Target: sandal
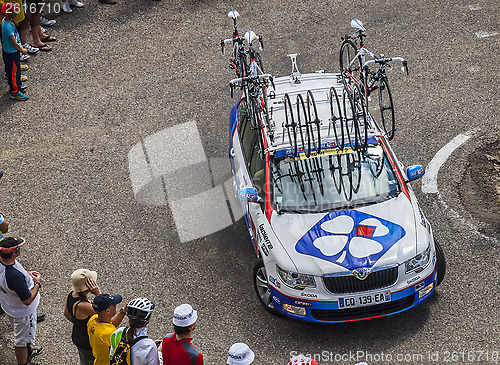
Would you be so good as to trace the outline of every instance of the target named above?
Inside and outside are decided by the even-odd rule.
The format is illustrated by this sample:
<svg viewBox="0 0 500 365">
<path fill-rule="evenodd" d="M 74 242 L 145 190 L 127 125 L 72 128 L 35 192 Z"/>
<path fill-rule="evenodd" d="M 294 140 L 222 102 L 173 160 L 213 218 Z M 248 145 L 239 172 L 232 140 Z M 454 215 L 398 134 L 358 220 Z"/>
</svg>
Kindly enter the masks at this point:
<svg viewBox="0 0 500 365">
<path fill-rule="evenodd" d="M 48 35 L 40 40 L 42 41 L 40 42 L 55 42 L 56 40 L 56 38 Z"/>
<path fill-rule="evenodd" d="M 43 44 L 39 46 L 36 46 L 39 50 L 45 52 L 52 51 L 52 48 L 49 46 L 45 44 Z"/>
</svg>

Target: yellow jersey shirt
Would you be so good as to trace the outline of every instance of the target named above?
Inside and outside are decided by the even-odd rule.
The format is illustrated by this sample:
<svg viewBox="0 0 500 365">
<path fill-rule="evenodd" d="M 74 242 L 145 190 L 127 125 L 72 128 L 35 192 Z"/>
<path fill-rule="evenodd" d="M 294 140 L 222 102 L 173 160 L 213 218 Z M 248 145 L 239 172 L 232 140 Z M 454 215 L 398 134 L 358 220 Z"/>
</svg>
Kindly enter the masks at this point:
<svg viewBox="0 0 500 365">
<path fill-rule="evenodd" d="M 97 313 L 88 320 L 87 327 L 89 338 L 90 344 L 92 348 L 92 352 L 95 358 L 94 365 L 109 365 L 110 361 L 109 355 L 111 343 L 110 340 L 111 336 L 117 328 L 111 323 L 101 323 L 97 322 Z"/>
</svg>

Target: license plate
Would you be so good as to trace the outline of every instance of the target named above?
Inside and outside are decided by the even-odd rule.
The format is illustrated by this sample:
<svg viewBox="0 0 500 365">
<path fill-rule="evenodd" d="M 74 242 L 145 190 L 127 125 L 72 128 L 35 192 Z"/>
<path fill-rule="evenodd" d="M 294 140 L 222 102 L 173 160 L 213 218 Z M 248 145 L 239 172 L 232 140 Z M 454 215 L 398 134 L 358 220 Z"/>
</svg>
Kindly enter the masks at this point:
<svg viewBox="0 0 500 365">
<path fill-rule="evenodd" d="M 364 294 L 355 296 L 343 297 L 339 298 L 339 309 L 353 308 L 360 307 L 375 305 L 391 301 L 391 295 L 389 291 L 385 291 L 387 292 L 382 292 L 370 294 Z"/>
</svg>

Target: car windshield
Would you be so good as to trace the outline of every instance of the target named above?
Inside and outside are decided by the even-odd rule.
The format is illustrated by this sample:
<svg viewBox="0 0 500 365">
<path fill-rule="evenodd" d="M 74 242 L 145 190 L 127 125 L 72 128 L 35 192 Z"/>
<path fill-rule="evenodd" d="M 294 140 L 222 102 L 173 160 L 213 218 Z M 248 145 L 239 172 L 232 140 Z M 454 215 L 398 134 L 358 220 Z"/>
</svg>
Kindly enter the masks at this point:
<svg viewBox="0 0 500 365">
<path fill-rule="evenodd" d="M 393 170 L 381 146 L 370 146 L 364 151 L 350 151 L 346 153 L 337 153 L 337 150 L 326 151 L 320 156 L 301 159 L 295 159 L 285 158 L 274 161 L 271 165 L 272 195 L 272 205 L 277 211 L 312 212 L 349 208 L 356 206 L 376 203 L 396 196 L 400 189 Z"/>
</svg>

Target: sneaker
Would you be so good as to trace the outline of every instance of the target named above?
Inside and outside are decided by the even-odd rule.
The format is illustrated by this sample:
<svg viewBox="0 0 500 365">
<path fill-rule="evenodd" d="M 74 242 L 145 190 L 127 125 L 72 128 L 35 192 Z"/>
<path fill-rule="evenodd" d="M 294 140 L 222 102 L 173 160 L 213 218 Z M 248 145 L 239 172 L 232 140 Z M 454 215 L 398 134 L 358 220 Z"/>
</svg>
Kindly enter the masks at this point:
<svg viewBox="0 0 500 365">
<path fill-rule="evenodd" d="M 56 20 L 52 19 L 48 19 L 42 16 L 40 16 L 40 23 L 41 25 L 50 27 L 56 24 Z"/>
<path fill-rule="evenodd" d="M 39 50 L 39 48 L 32 46 L 26 43 L 21 46 L 26 49 L 29 54 L 33 54 L 38 52 Z"/>
<path fill-rule="evenodd" d="M 21 91 L 24 92 L 25 92 L 26 88 L 27 90 L 27 85 L 23 84 L 22 84 L 20 88 Z"/>
<path fill-rule="evenodd" d="M 61 5 L 62 10 L 67 13 L 71 13 L 72 11 L 72 10 L 69 3 L 67 2 L 62 2 Z"/>
<path fill-rule="evenodd" d="M 30 57 L 31 56 L 27 55 L 21 54 L 20 57 L 20 61 L 27 61 Z"/>
<path fill-rule="evenodd" d="M 29 97 L 21 92 L 22 91 L 20 91 L 15 94 L 11 93 L 9 93 L 10 98 L 16 100 L 20 101 L 24 101 L 28 100 Z"/>
<path fill-rule="evenodd" d="M 26 77 L 28 76 L 22 75 L 21 76 L 21 82 L 27 81 L 28 78 Z"/>
<path fill-rule="evenodd" d="M 42 33 L 47 33 L 47 29 L 42 27 L 41 28 Z"/>
<path fill-rule="evenodd" d="M 81 8 L 85 5 L 77 0 L 69 0 L 68 3 L 72 6 L 74 6 L 78 8 Z"/>
<path fill-rule="evenodd" d="M 21 71 L 27 71 L 29 69 L 28 65 L 22 64 L 20 68 L 21 68 Z"/>
<path fill-rule="evenodd" d="M 28 349 L 32 350 L 28 352 L 27 362 L 30 363 L 31 360 L 43 351 L 43 347 L 39 346 L 30 346 Z"/>
</svg>

